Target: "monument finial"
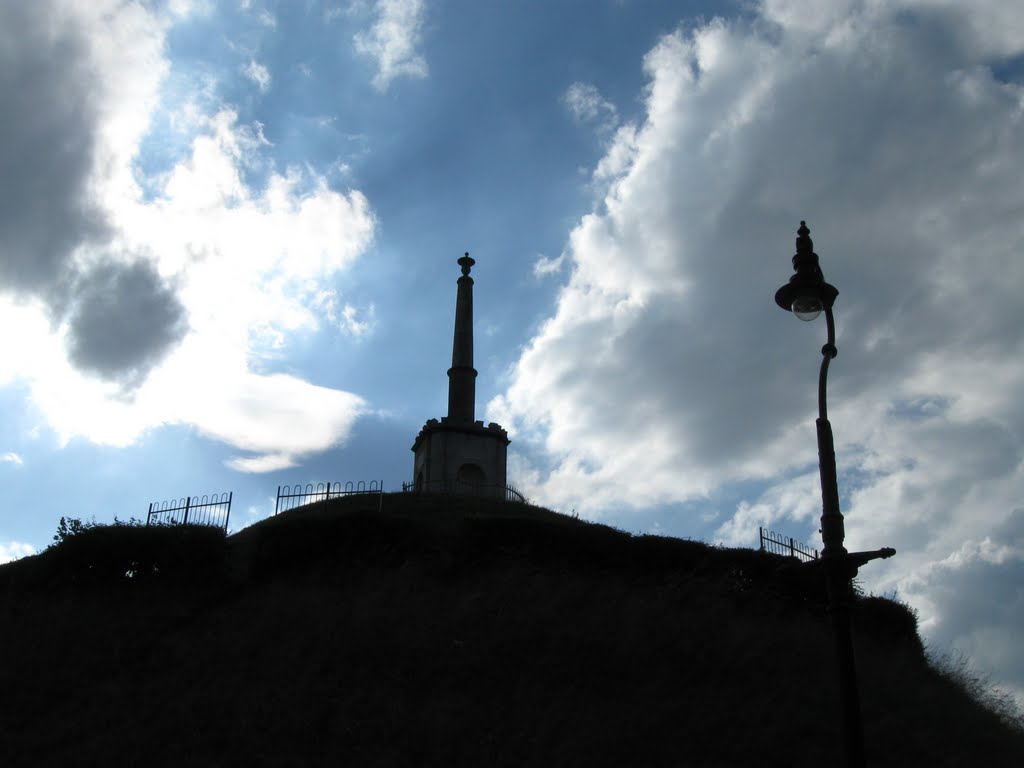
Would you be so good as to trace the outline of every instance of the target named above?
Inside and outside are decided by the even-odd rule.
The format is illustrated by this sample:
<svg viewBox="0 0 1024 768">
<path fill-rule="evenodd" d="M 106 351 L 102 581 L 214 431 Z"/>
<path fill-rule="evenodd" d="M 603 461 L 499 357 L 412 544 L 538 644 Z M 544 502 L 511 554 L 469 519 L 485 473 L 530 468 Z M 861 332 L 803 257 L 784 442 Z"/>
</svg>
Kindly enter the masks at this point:
<svg viewBox="0 0 1024 768">
<path fill-rule="evenodd" d="M 471 258 L 469 252 L 465 252 L 464 256 L 456 262 L 462 267 L 462 276 L 469 276 L 471 267 L 475 264 L 475 260 Z"/>
</svg>

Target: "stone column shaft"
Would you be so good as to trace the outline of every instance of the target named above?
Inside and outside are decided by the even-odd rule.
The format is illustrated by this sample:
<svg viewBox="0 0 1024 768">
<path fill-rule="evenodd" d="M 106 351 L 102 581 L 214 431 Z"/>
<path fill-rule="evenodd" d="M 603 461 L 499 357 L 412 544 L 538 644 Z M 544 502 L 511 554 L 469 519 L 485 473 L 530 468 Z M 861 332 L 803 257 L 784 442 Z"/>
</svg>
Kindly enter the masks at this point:
<svg viewBox="0 0 1024 768">
<path fill-rule="evenodd" d="M 476 262 L 467 254 L 457 262 L 462 266 L 463 275 L 458 281 L 453 343 L 452 364 L 448 371 L 449 389 L 448 419 L 453 422 L 462 423 L 473 423 L 475 419 L 475 380 L 477 373 L 473 366 L 473 280 L 469 275 L 470 268 Z"/>
</svg>

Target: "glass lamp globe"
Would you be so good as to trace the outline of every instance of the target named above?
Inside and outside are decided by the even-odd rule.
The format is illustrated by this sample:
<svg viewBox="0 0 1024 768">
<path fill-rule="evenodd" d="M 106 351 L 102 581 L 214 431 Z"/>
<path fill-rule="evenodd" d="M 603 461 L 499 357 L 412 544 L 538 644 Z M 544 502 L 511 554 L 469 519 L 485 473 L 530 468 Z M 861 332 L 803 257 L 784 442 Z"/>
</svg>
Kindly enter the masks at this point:
<svg viewBox="0 0 1024 768">
<path fill-rule="evenodd" d="M 798 295 L 792 302 L 791 309 L 794 315 L 799 319 L 803 321 L 811 321 L 817 318 L 823 309 L 823 302 L 819 297 L 811 295 Z"/>
</svg>

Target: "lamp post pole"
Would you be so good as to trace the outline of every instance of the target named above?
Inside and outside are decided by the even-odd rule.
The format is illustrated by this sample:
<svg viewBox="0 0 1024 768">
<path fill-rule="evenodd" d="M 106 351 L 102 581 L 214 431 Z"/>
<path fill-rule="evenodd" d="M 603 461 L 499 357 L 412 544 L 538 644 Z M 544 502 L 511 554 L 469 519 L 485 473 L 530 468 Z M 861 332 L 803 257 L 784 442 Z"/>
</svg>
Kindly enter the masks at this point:
<svg viewBox="0 0 1024 768">
<path fill-rule="evenodd" d="M 793 261 L 795 273 L 787 284 L 778 290 L 775 297 L 776 303 L 802 320 L 811 321 L 824 311 L 828 338 L 823 348 L 818 387 L 818 416 L 816 424 L 822 504 L 821 529 L 823 544 L 821 563 L 824 570 L 836 651 L 845 761 L 848 768 L 863 768 L 865 761 L 862 719 L 849 612 L 853 594 L 852 582 L 860 566 L 873 559 L 891 557 L 896 551 L 888 548 L 867 552 L 849 553 L 844 546 L 844 519 L 840 509 L 835 455 L 832 428 L 827 416 L 827 377 L 830 361 L 836 357 L 835 326 L 832 306 L 839 291 L 825 281 L 805 222 L 801 221 Z"/>
</svg>

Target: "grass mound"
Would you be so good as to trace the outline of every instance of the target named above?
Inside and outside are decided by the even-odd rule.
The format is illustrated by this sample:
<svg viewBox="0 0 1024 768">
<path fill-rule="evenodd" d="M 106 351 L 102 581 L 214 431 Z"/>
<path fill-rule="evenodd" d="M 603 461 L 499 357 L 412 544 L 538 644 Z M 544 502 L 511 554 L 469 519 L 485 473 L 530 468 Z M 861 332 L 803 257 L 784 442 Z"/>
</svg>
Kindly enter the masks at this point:
<svg viewBox="0 0 1024 768">
<path fill-rule="evenodd" d="M 533 507 L 438 495 L 393 494 L 339 499 L 290 511 L 226 538 L 211 529 L 143 529 L 80 531 L 44 553 L 0 568 L 0 655 L 18 662 L 0 666 L 0 733 L 5 765 L 234 765 L 656 766 L 703 765 L 817 766 L 838 761 L 839 736 L 831 636 L 819 577 L 789 558 L 662 537 L 635 536 Z M 861 597 L 853 608 L 869 764 L 959 766 L 982 756 L 988 766 L 1019 766 L 1024 756 L 1024 736 L 926 663 L 912 611 L 893 601 Z"/>
</svg>

